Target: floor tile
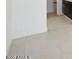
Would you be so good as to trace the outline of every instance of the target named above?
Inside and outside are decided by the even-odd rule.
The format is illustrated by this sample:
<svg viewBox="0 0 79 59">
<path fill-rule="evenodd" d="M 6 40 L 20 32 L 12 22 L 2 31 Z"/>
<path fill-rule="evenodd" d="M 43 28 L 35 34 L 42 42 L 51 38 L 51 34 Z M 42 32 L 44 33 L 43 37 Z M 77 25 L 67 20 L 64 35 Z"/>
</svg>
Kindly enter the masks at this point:
<svg viewBox="0 0 79 59">
<path fill-rule="evenodd" d="M 72 54 L 72 28 L 71 19 L 69 23 L 67 19 L 67 18 L 63 16 L 52 15 L 52 13 L 48 18 L 48 32 L 42 33 L 35 35 L 31 35 L 33 36 L 26 37 L 22 39 L 18 39 L 13 41 L 10 51 L 9 55 L 22 55 L 31 56 L 31 59 L 73 59 L 71 58 Z"/>
</svg>

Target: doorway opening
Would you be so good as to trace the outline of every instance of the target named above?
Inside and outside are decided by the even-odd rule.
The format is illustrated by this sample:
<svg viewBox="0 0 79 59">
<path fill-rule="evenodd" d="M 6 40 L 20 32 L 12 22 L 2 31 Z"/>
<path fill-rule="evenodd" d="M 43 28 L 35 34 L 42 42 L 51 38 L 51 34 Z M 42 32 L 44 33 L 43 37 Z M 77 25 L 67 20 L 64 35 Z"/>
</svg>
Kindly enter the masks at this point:
<svg viewBox="0 0 79 59">
<path fill-rule="evenodd" d="M 47 15 L 48 17 L 53 14 L 57 14 L 57 0 L 47 0 Z"/>
<path fill-rule="evenodd" d="M 48 31 L 60 30 L 65 28 L 65 26 L 67 26 L 66 22 L 67 22 L 71 24 L 71 20 L 63 14 L 62 9 L 63 3 L 62 5 L 62 0 L 47 0 L 47 25 Z"/>
<path fill-rule="evenodd" d="M 55 26 L 52 28 L 52 27 L 55 22 L 55 18 L 57 15 L 57 0 L 47 0 L 47 27 L 49 32 L 51 30 L 56 28 L 54 28 Z M 54 18 L 54 16 L 55 16 L 55 17 Z M 56 25 L 56 24 L 55 23 L 55 25 Z"/>
</svg>

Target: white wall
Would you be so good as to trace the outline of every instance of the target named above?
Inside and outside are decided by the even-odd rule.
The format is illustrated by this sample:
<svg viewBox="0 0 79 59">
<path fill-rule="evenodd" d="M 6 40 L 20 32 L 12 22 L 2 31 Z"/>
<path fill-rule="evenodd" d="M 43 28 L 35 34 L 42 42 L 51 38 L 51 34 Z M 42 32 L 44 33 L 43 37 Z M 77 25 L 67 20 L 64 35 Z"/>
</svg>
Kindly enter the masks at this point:
<svg viewBox="0 0 79 59">
<path fill-rule="evenodd" d="M 46 6 L 47 8 L 46 3 L 47 3 L 46 0 L 7 0 L 7 44 L 8 42 L 7 47 L 7 51 L 9 46 L 10 46 L 11 40 L 12 39 L 13 39 L 21 37 L 27 36 L 39 33 L 46 32 L 47 30 L 47 25 L 46 12 L 47 12 L 46 9 L 47 9 Z"/>
<path fill-rule="evenodd" d="M 56 4 L 52 3 L 56 1 L 57 0 L 47 0 L 47 13 L 52 13 L 56 12 Z"/>
<path fill-rule="evenodd" d="M 6 4 L 7 2 L 6 7 L 6 13 L 7 11 L 6 15 L 7 13 L 6 17 L 7 21 L 6 19 L 6 33 L 7 31 L 6 36 L 6 53 L 8 53 L 12 40 L 11 38 L 10 40 L 11 36 L 12 26 L 12 0 L 6 0 Z"/>
<path fill-rule="evenodd" d="M 57 15 L 62 15 L 62 0 L 57 0 Z"/>
</svg>

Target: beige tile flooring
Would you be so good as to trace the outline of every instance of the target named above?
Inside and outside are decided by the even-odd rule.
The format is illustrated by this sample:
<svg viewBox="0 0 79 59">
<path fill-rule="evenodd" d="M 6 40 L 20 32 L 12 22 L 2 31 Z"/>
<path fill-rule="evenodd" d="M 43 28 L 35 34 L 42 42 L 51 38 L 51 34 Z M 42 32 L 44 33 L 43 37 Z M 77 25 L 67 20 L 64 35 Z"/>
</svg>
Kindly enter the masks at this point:
<svg viewBox="0 0 79 59">
<path fill-rule="evenodd" d="M 14 40 L 13 39 L 12 45 L 10 51 L 8 55 L 13 56 L 18 56 L 16 55 L 22 56 L 26 55 L 27 56 L 31 56 L 31 59 L 73 59 L 71 58 L 72 52 L 72 27 L 71 20 L 67 18 L 64 16 L 58 16 L 54 14 L 55 15 L 52 14 L 50 15 L 48 15 L 48 32 L 35 35 L 28 37 L 18 39 Z"/>
</svg>

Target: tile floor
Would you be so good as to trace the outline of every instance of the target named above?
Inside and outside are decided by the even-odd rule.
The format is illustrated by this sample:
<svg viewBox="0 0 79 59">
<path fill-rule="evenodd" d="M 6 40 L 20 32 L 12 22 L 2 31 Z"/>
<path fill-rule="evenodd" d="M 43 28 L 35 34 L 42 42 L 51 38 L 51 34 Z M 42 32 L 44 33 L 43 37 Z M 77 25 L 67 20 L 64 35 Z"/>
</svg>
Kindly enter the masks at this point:
<svg viewBox="0 0 79 59">
<path fill-rule="evenodd" d="M 14 40 L 13 39 L 12 45 L 10 51 L 8 55 L 11 56 L 18 56 L 16 55 L 22 56 L 26 55 L 27 56 L 31 56 L 31 59 L 73 59 L 71 58 L 72 56 L 72 27 L 71 20 L 67 18 L 64 16 L 58 16 L 51 14 L 52 15 L 48 15 L 48 32 L 35 35 L 28 37 L 18 39 Z"/>
</svg>

